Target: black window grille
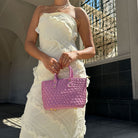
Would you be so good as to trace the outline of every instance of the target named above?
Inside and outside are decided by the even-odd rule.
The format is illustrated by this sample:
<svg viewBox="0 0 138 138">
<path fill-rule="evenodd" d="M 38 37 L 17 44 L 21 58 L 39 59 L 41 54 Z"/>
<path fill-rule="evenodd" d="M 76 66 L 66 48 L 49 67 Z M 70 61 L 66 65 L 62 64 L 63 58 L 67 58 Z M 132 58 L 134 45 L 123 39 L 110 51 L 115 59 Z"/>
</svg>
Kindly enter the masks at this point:
<svg viewBox="0 0 138 138">
<path fill-rule="evenodd" d="M 118 55 L 117 42 L 117 35 L 116 16 L 116 5 L 115 0 L 81 0 L 81 6 L 87 13 L 89 17 L 93 38 L 96 50 L 96 54 L 93 58 L 87 59 L 83 59 L 84 63 L 86 64 L 91 63 L 95 61 L 101 60 L 117 56 Z M 84 48 L 81 38 L 80 41 L 80 49 L 82 49 Z"/>
</svg>

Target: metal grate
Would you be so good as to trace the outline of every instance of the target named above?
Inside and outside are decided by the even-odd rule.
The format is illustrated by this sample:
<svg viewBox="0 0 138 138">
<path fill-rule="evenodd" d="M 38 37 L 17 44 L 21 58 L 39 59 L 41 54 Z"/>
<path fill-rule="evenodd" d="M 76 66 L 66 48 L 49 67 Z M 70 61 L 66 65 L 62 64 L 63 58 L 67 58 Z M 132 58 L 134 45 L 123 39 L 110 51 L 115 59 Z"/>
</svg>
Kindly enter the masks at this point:
<svg viewBox="0 0 138 138">
<path fill-rule="evenodd" d="M 81 0 L 81 6 L 87 13 L 89 17 L 93 38 L 96 50 L 96 54 L 93 58 L 87 59 L 83 59 L 83 62 L 86 64 L 92 63 L 92 62 L 109 58 L 114 57 L 118 55 L 117 42 L 117 35 L 116 16 L 116 5 L 115 0 Z M 84 48 L 81 38 L 80 41 L 80 49 L 82 49 Z"/>
</svg>

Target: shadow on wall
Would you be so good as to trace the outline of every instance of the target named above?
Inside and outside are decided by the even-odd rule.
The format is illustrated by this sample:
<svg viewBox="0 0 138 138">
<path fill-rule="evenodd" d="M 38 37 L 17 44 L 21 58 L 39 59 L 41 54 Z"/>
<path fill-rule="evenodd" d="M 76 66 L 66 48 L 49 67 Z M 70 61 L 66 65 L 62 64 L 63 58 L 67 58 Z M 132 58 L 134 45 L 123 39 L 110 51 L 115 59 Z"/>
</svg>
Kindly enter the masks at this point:
<svg viewBox="0 0 138 138">
<path fill-rule="evenodd" d="M 28 55 L 24 49 L 24 45 L 21 42 L 21 41 L 16 34 L 9 30 L 5 29 L 0 29 L 0 72 L 0 102 L 4 102 L 19 103 L 24 104 L 26 100 L 26 92 L 27 94 L 29 90 L 33 79 L 32 71 L 34 60 L 36 60 L 29 55 Z"/>
</svg>

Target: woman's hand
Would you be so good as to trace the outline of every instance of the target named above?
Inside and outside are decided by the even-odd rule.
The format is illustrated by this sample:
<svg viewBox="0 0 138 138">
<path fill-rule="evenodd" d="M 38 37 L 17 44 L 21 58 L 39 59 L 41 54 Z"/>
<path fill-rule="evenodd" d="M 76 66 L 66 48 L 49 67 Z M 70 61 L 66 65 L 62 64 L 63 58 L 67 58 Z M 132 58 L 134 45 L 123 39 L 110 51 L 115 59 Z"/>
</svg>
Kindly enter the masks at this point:
<svg viewBox="0 0 138 138">
<path fill-rule="evenodd" d="M 64 52 L 61 56 L 59 60 L 59 64 L 60 64 L 62 70 L 64 67 L 68 67 L 70 64 L 70 63 L 77 59 L 78 55 L 77 51 L 72 51 L 70 52 Z"/>
<path fill-rule="evenodd" d="M 42 61 L 44 65 L 50 72 L 54 74 L 54 73 L 58 74 L 61 68 L 60 64 L 58 62 L 55 58 L 48 56 L 44 56 L 41 61 Z"/>
</svg>

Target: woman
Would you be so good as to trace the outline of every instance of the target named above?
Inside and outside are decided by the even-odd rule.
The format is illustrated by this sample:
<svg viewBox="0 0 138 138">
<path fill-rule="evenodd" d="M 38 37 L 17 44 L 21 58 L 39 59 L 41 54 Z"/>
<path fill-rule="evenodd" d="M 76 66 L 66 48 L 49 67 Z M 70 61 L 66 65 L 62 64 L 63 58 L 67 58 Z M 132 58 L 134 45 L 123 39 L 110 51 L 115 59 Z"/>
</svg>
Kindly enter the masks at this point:
<svg viewBox="0 0 138 138">
<path fill-rule="evenodd" d="M 43 106 L 41 91 L 41 82 L 45 80 L 52 80 L 54 77 L 54 73 L 58 73 L 58 78 L 65 78 L 69 77 L 69 70 L 68 66 L 70 65 L 73 70 L 73 77 L 86 77 L 86 71 L 82 59 L 87 59 L 93 57 L 95 54 L 95 49 L 91 32 L 90 24 L 89 19 L 85 11 L 80 7 L 75 7 L 70 4 L 69 0 L 54 0 L 53 4 L 49 6 L 42 5 L 37 7 L 34 12 L 28 31 L 25 43 L 25 50 L 32 56 L 38 60 L 38 65 L 33 68 L 34 80 L 30 91 L 27 95 L 27 100 L 24 112 L 23 116 L 22 114 L 21 125 L 20 138 L 83 138 L 86 132 L 85 117 L 85 108 L 74 108 L 57 110 L 55 111 L 45 110 Z M 85 49 L 81 50 L 78 50 L 75 44 L 75 41 L 78 35 L 78 32 L 82 39 Z M 40 48 L 35 46 L 38 34 L 39 34 Z M 87 87 L 89 86 L 90 81 L 87 77 Z M 88 91 L 87 94 L 88 97 Z"/>
</svg>

